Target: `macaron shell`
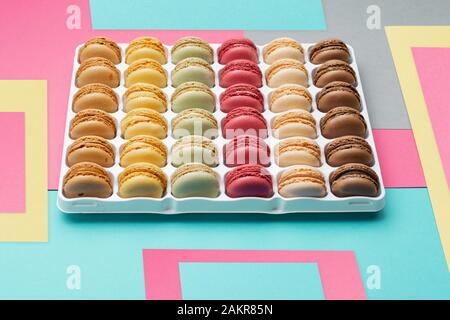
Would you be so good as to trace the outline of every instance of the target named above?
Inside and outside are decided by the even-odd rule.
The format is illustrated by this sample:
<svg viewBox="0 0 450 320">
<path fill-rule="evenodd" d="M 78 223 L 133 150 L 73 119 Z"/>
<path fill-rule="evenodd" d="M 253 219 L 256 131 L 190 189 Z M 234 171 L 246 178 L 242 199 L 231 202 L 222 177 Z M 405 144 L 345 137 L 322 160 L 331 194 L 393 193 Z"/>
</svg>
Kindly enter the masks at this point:
<svg viewBox="0 0 450 320">
<path fill-rule="evenodd" d="M 75 112 L 79 112 L 83 110 L 90 109 L 97 109 L 102 110 L 106 112 L 112 113 L 118 111 L 118 99 L 114 91 L 109 92 L 105 92 L 102 90 L 93 88 L 89 88 L 89 84 L 88 86 L 81 88 L 80 91 L 84 88 L 89 90 L 78 95 L 76 93 L 73 100 L 72 109 Z"/>
<path fill-rule="evenodd" d="M 269 94 L 269 107 L 272 112 L 278 113 L 292 110 L 299 109 L 307 111 L 311 111 L 312 107 L 312 98 L 306 88 L 302 88 L 300 89 L 289 85 L 287 86 L 282 86 L 277 89 Z M 276 91 L 282 93 L 277 95 L 276 100 L 273 97 Z M 300 94 L 300 92 L 295 92 L 299 90 L 304 90 L 304 94 Z M 296 90 L 292 90 L 292 88 Z"/>
<path fill-rule="evenodd" d="M 268 86 L 272 88 L 276 88 L 281 86 L 285 84 L 296 84 L 305 87 L 309 86 L 309 80 L 307 71 L 304 68 L 302 64 L 297 61 L 289 59 L 285 59 L 277 61 L 268 68 L 266 72 L 266 81 Z"/>
<path fill-rule="evenodd" d="M 260 112 L 264 112 L 264 98 L 262 94 L 257 87 L 252 86 L 243 84 L 237 84 L 227 88 L 220 96 L 220 101 L 221 111 L 227 113 L 239 107 L 244 106 L 254 108 Z"/>
<path fill-rule="evenodd" d="M 182 112 L 184 110 L 193 108 L 193 107 L 205 110 L 211 112 L 215 112 L 215 100 L 213 96 L 209 93 L 196 90 L 191 91 L 187 91 L 182 93 L 175 98 L 172 102 L 172 111 L 176 113 Z"/>
<path fill-rule="evenodd" d="M 226 64 L 232 61 L 237 60 L 246 60 L 251 61 L 255 63 L 259 63 L 258 55 L 256 47 L 252 41 L 248 39 L 231 39 L 226 41 L 218 48 L 219 64 Z"/>
<path fill-rule="evenodd" d="M 125 198 L 143 197 L 156 198 L 161 198 L 163 195 L 165 190 L 163 186 L 159 180 L 154 177 L 149 176 L 145 175 L 137 175 L 128 179 L 128 180 L 121 184 L 119 194 L 120 197 Z"/>
<path fill-rule="evenodd" d="M 341 109 L 342 108 L 336 108 L 328 112 L 326 116 L 321 119 L 321 131 L 323 136 L 329 139 L 332 139 L 344 136 L 348 136 L 352 135 L 361 137 L 365 139 L 367 132 L 367 127 L 364 119 L 362 115 L 355 111 L 353 112 L 342 112 L 336 113 L 327 117 L 331 112 Z"/>
<path fill-rule="evenodd" d="M 109 60 L 115 64 L 119 64 L 121 61 L 121 53 L 120 49 L 116 43 L 110 39 L 102 37 L 98 37 L 92 39 L 88 41 L 80 48 L 78 58 L 79 63 L 83 62 L 90 58 L 94 58 L 99 57 L 104 58 Z"/>
<path fill-rule="evenodd" d="M 163 168 L 166 164 L 166 157 L 165 157 L 153 147 L 149 145 L 142 144 L 140 145 L 138 144 L 134 150 L 130 150 L 127 152 L 121 155 L 120 165 L 123 167 L 127 167 L 133 164 L 138 163 L 150 163 Z"/>
<path fill-rule="evenodd" d="M 327 195 L 325 186 L 319 183 L 308 181 L 301 181 L 300 181 L 287 185 L 282 188 L 278 190 L 279 194 L 283 197 L 288 198 L 308 197 L 321 198 Z"/>
<path fill-rule="evenodd" d="M 357 137 L 350 136 L 346 136 L 341 138 L 334 140 L 325 147 L 325 153 L 326 159 L 328 164 L 333 167 L 338 167 L 350 163 L 359 163 L 364 164 L 370 167 L 374 165 L 374 159 L 372 151 L 370 144 L 361 138 Z"/>
<path fill-rule="evenodd" d="M 152 84 L 161 88 L 167 87 L 167 77 L 165 73 L 162 73 L 155 69 L 151 68 L 143 68 L 134 71 L 128 74 L 125 78 L 125 87 L 129 87 L 135 84 L 140 83 L 145 83 Z"/>
<path fill-rule="evenodd" d="M 231 139 L 236 136 L 245 135 L 257 136 L 265 139 L 268 135 L 268 130 L 266 121 L 262 114 L 252 108 L 244 107 L 235 109 L 226 116 L 222 121 L 222 133 L 225 139 Z"/>
<path fill-rule="evenodd" d="M 344 62 L 340 61 L 333 60 L 327 62 L 323 64 L 313 72 L 314 76 L 314 83 L 316 87 L 323 88 L 328 84 L 333 82 L 340 81 L 353 85 L 356 85 L 356 78 L 355 73 L 350 65 Z"/>
<path fill-rule="evenodd" d="M 176 88 L 183 83 L 193 81 L 202 83 L 210 87 L 214 87 L 215 83 L 215 79 L 214 72 L 211 70 L 202 66 L 196 65 L 191 65 L 179 70 L 173 70 L 171 76 L 172 82 L 172 86 Z"/>
<path fill-rule="evenodd" d="M 375 171 L 374 171 L 369 167 L 362 164 L 357 164 L 354 163 L 341 166 L 331 173 L 329 178 L 332 192 L 338 197 L 362 196 L 371 197 L 375 197 L 379 195 L 380 187 L 379 179 Z"/>
<path fill-rule="evenodd" d="M 317 64 L 321 64 L 326 62 L 330 60 L 339 60 L 347 62 L 350 62 L 351 58 L 350 52 L 348 48 L 345 43 L 338 39 L 327 39 L 318 43 L 311 48 L 311 54 L 310 59 L 312 63 Z"/>
<path fill-rule="evenodd" d="M 275 117 L 272 122 L 272 131 L 275 138 L 279 139 L 283 139 L 291 137 L 305 137 L 313 139 L 317 138 L 317 130 L 314 118 L 310 114 L 306 112 L 291 112 Z"/>
<path fill-rule="evenodd" d="M 282 47 L 278 48 L 265 57 L 265 61 L 267 64 L 271 64 L 278 60 L 285 59 L 292 59 L 304 63 L 305 60 L 304 53 L 297 49 L 292 47 L 286 46 L 287 47 Z"/>
<path fill-rule="evenodd" d="M 215 174 L 207 172 L 199 171 L 194 171 L 185 174 L 179 177 L 174 181 L 172 179 L 172 183 L 171 187 L 172 191 L 172 195 L 177 198 L 199 197 L 214 198 L 218 197 L 220 192 L 220 186 L 218 178 Z"/>
<path fill-rule="evenodd" d="M 203 118 L 199 117 L 194 117 L 190 118 L 186 118 L 181 120 L 177 122 L 176 126 L 172 128 L 172 134 L 175 139 L 181 138 L 185 136 L 194 135 L 203 136 L 210 139 L 215 139 L 218 135 L 217 124 L 212 122 L 208 119 Z"/>
<path fill-rule="evenodd" d="M 119 87 L 120 81 L 120 73 L 118 69 L 108 60 L 103 58 L 90 58 L 83 62 L 80 66 L 77 72 L 75 85 L 79 88 L 89 84 L 99 83 L 107 85 L 113 88 Z"/>
<path fill-rule="evenodd" d="M 150 48 L 141 48 L 136 50 L 127 56 L 127 63 L 130 64 L 138 60 L 143 59 L 152 59 L 160 63 L 160 64 L 164 64 L 167 62 L 166 57 L 165 55 L 158 51 L 154 49 Z"/>
<path fill-rule="evenodd" d="M 219 164 L 219 160 L 217 154 L 208 149 L 200 147 L 202 146 L 190 145 L 192 146 L 186 146 L 183 148 L 176 151 L 178 152 L 172 152 L 171 156 L 172 160 L 172 165 L 176 167 L 189 163 L 202 163 L 211 167 L 215 167 Z"/>
<path fill-rule="evenodd" d="M 64 193 L 65 197 L 70 198 L 90 197 L 103 198 L 109 198 L 112 194 L 112 189 L 110 185 L 103 179 L 99 177 L 88 175 L 90 176 L 78 176 L 74 177 L 67 182 L 64 186 Z"/>
<path fill-rule="evenodd" d="M 133 110 L 142 108 L 154 110 L 161 113 L 167 111 L 167 108 L 165 103 L 158 99 L 153 95 L 147 92 L 143 92 L 139 93 L 135 93 L 129 96 L 124 106 L 124 111 L 127 112 Z"/>
<path fill-rule="evenodd" d="M 281 154 L 275 158 L 278 166 L 282 167 L 286 167 L 296 165 L 308 165 L 314 167 L 320 167 L 321 165 L 320 159 L 315 156 L 305 149 L 299 149 L 293 150 L 286 151 Z"/>
<path fill-rule="evenodd" d="M 78 163 L 85 162 L 92 162 L 100 165 L 103 167 L 110 167 L 114 165 L 114 160 L 115 156 L 113 146 L 106 141 L 97 137 L 85 137 L 77 140 L 68 147 L 67 154 L 66 164 L 70 167 Z"/>
<path fill-rule="evenodd" d="M 317 106 L 319 110 L 323 112 L 327 112 L 334 108 L 343 106 L 352 108 L 359 111 L 361 110 L 361 103 L 359 95 L 351 90 L 338 87 L 340 85 L 336 85 L 334 89 L 331 86 L 326 93 L 319 93 L 317 96 Z M 327 86 L 323 89 L 325 90 Z"/>
<path fill-rule="evenodd" d="M 147 120 L 143 120 L 142 122 L 137 122 L 128 126 L 123 132 L 123 138 L 128 139 L 141 135 L 147 135 L 155 137 L 161 139 L 167 138 L 167 133 L 166 129 L 158 123 Z"/>
<path fill-rule="evenodd" d="M 250 61 L 244 60 L 234 60 L 229 63 L 223 68 L 219 72 L 219 83 L 221 87 L 226 88 L 236 84 L 245 84 L 252 85 L 258 88 L 262 87 L 262 74 L 260 69 L 258 65 Z"/>
<path fill-rule="evenodd" d="M 225 177 L 226 193 L 230 198 L 253 197 L 271 198 L 273 194 L 272 178 L 268 170 L 267 170 L 261 166 L 255 165 L 244 165 L 235 168 L 231 171 L 227 173 Z"/>
<path fill-rule="evenodd" d="M 188 45 L 190 46 L 185 46 L 181 48 L 179 48 L 172 53 L 172 62 L 175 64 L 183 60 L 184 59 L 192 57 L 196 57 L 202 59 L 211 64 L 214 62 L 214 57 L 211 53 L 210 50 L 194 45 Z"/>
</svg>

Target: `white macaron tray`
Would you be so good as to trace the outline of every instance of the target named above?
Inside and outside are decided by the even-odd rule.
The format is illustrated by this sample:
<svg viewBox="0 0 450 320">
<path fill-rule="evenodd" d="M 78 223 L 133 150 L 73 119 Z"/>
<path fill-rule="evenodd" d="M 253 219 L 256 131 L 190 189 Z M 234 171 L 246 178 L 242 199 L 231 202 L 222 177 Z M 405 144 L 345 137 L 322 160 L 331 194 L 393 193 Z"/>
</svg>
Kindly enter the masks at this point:
<svg viewBox="0 0 450 320">
<path fill-rule="evenodd" d="M 221 44 L 211 44 L 215 53 L 215 63 L 211 65 L 215 72 L 216 84 L 212 89 L 216 96 L 216 108 L 213 114 L 219 123 L 219 136 L 213 140 L 219 152 L 219 166 L 211 168 L 220 175 L 220 195 L 216 198 L 176 198 L 171 193 L 171 175 L 177 169 L 171 164 L 170 149 L 176 141 L 172 136 L 171 120 L 177 115 L 171 110 L 170 98 L 175 89 L 171 85 L 170 73 L 176 65 L 171 63 L 170 54 L 171 46 L 166 46 L 168 63 L 163 66 L 167 73 L 168 86 L 162 89 L 167 97 L 168 105 L 167 112 L 161 114 L 166 118 L 168 125 L 168 137 L 163 140 L 168 150 L 167 165 L 162 168 L 167 176 L 168 184 L 165 195 L 161 198 L 121 198 L 118 194 L 118 176 L 124 169 L 119 164 L 119 150 L 121 145 L 127 141 L 121 137 L 120 122 L 124 116 L 122 98 L 126 90 L 124 83 L 124 72 L 128 66 L 124 61 L 115 66 L 121 71 L 120 87 L 113 89 L 119 97 L 119 107 L 117 112 L 110 114 L 115 118 L 117 130 L 117 137 L 109 141 L 115 148 L 115 164 L 110 168 L 105 168 L 111 175 L 113 179 L 113 193 L 111 197 L 105 199 L 95 198 L 68 198 L 63 195 L 63 178 L 69 168 L 66 163 L 66 152 L 73 140 L 69 137 L 70 123 L 75 115 L 72 109 L 72 98 L 79 88 L 75 87 L 75 76 L 79 65 L 77 57 L 80 46 L 76 48 L 68 105 L 64 143 L 57 201 L 58 208 L 65 213 L 148 213 L 167 214 L 190 213 L 257 213 L 276 214 L 326 212 L 378 212 L 384 207 L 385 191 L 363 90 L 353 48 L 349 46 L 352 57 L 351 65 L 357 76 L 357 89 L 361 97 L 361 114 L 367 123 L 367 133 L 366 140 L 371 146 L 375 162 L 372 168 L 378 175 L 380 191 L 378 197 L 353 197 L 339 198 L 331 192 L 329 181 L 330 174 L 337 169 L 329 166 L 325 158 L 324 148 L 332 140 L 324 138 L 320 131 L 320 120 L 325 114 L 317 110 L 316 95 L 320 90 L 312 84 L 312 76 L 318 65 L 312 64 L 309 60 L 309 50 L 314 44 L 302 44 L 305 52 L 305 65 L 309 75 L 309 85 L 308 89 L 313 98 L 311 114 L 316 119 L 318 136 L 315 140 L 321 148 L 321 167 L 314 168 L 323 173 L 326 182 L 327 194 L 324 198 L 303 197 L 299 198 L 285 198 L 278 194 L 278 178 L 281 172 L 292 167 L 282 168 L 275 164 L 275 147 L 280 141 L 273 136 L 270 127 L 273 118 L 279 114 L 269 110 L 267 97 L 274 89 L 267 86 L 264 75 L 266 70 L 269 66 L 263 62 L 262 55 L 263 46 L 258 46 L 260 62 L 259 66 L 263 75 L 263 86 L 260 90 L 264 96 L 264 110 L 263 115 L 267 121 L 270 136 L 264 140 L 271 149 L 271 165 L 267 168 L 272 175 L 274 195 L 270 198 L 230 198 L 225 194 L 224 175 L 233 169 L 224 165 L 223 158 L 223 147 L 229 140 L 223 138 L 221 128 L 221 120 L 227 115 L 220 110 L 219 96 L 226 89 L 219 86 L 218 71 L 225 66 L 218 64 L 217 49 Z M 128 44 L 121 43 L 120 47 L 123 55 Z"/>
</svg>

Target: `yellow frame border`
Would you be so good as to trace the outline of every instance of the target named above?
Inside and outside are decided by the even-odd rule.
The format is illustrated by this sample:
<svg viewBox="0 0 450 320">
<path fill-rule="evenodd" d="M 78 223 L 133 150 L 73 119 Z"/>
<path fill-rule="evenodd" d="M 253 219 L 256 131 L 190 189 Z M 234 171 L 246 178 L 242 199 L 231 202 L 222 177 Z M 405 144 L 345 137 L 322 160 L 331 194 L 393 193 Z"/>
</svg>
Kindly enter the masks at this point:
<svg viewBox="0 0 450 320">
<path fill-rule="evenodd" d="M 39 80 L 0 80 L 0 112 L 25 112 L 25 134 L 26 192 L 26 213 L 0 213 L 0 242 L 48 242 L 48 197 L 47 132 L 47 81 Z"/>
<path fill-rule="evenodd" d="M 448 267 L 450 272 L 450 195 L 433 130 L 412 52 L 412 47 L 441 47 L 450 48 L 450 26 L 408 26 L 404 27 L 390 26 L 385 28 L 403 94 L 423 168 L 432 204 L 436 222 Z"/>
</svg>

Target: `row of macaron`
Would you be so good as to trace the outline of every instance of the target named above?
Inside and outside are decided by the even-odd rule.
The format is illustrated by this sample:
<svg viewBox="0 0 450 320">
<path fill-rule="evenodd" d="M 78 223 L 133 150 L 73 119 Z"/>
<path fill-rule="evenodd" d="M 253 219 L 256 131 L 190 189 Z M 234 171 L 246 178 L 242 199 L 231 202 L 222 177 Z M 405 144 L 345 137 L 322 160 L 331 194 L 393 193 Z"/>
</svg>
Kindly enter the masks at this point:
<svg viewBox="0 0 450 320">
<path fill-rule="evenodd" d="M 249 197 L 270 198 L 274 196 L 274 188 L 281 197 L 288 198 L 312 197 L 321 198 L 327 196 L 328 190 L 325 176 L 320 170 L 306 167 L 291 167 L 281 172 L 276 179 L 276 185 L 272 175 L 265 167 L 256 164 L 240 165 L 225 174 L 223 183 L 226 195 L 231 198 L 242 198 Z M 167 195 L 168 177 L 160 167 L 147 163 L 136 163 L 124 169 L 118 176 L 118 196 L 122 198 L 161 198 Z M 220 175 L 212 168 L 200 163 L 188 163 L 176 169 L 170 177 L 170 190 L 173 197 L 178 198 L 190 198 L 194 197 L 213 198 L 219 197 L 221 193 Z M 112 196 L 114 188 L 112 174 L 99 165 L 89 162 L 82 162 L 71 167 L 63 178 L 63 193 L 68 198 L 92 197 L 101 198 L 108 198 Z M 339 167 L 329 175 L 328 179 L 331 192 L 337 197 L 348 197 L 352 196 L 375 197 L 380 194 L 380 184 L 377 174 L 369 167 L 362 164 L 351 163 Z"/>
<path fill-rule="evenodd" d="M 166 48 L 160 40 L 154 37 L 142 36 L 131 41 L 125 50 L 125 63 L 130 64 L 141 59 L 152 59 L 163 65 L 168 62 Z M 174 43 L 170 51 L 172 64 L 176 64 L 186 58 L 193 57 L 199 58 L 210 64 L 214 63 L 214 50 L 206 40 L 192 36 L 187 36 L 179 39 Z M 78 54 L 78 62 L 82 63 L 90 58 L 99 57 L 110 60 L 114 64 L 122 63 L 122 54 L 121 49 L 115 41 L 109 38 L 99 36 L 86 41 L 80 48 Z M 253 41 L 247 38 L 226 39 L 217 50 L 218 62 L 222 65 L 234 60 L 241 59 L 259 63 L 259 55 L 257 47 Z M 263 47 L 262 58 L 266 64 L 271 64 L 280 59 L 293 59 L 305 63 L 305 50 L 299 42 L 291 38 L 283 37 L 273 40 Z M 351 61 L 351 54 L 345 43 L 339 39 L 327 39 L 319 42 L 309 49 L 309 61 L 314 64 L 320 64 L 330 60 Z"/>
<path fill-rule="evenodd" d="M 189 163 L 202 163 L 211 167 L 216 167 L 220 164 L 219 155 L 219 149 L 213 141 L 207 138 L 199 136 L 186 136 L 176 141 L 169 150 L 162 140 L 154 137 L 141 135 L 132 138 L 123 143 L 118 149 L 118 155 L 115 147 L 105 139 L 95 136 L 84 136 L 74 141 L 68 148 L 66 154 L 66 165 L 70 167 L 82 162 L 93 162 L 106 168 L 115 166 L 117 157 L 120 167 L 126 167 L 141 162 L 150 163 L 162 168 L 170 162 L 172 166 L 177 167 Z M 236 137 L 224 145 L 222 149 L 222 161 L 226 167 L 234 167 L 245 164 L 256 164 L 266 167 L 271 166 L 273 157 L 275 164 L 280 167 L 285 167 L 297 165 L 307 165 L 313 167 L 322 167 L 322 151 L 318 144 L 311 139 L 300 137 L 293 137 L 282 140 L 274 147 L 273 154 L 268 144 L 262 139 L 255 136 L 242 135 Z M 359 163 L 372 167 L 375 162 L 373 151 L 370 145 L 365 139 L 355 136 L 345 136 L 329 142 L 324 148 L 324 157 L 327 164 L 332 167 L 337 167 L 350 163 Z"/>
<path fill-rule="evenodd" d="M 299 136 L 314 139 L 318 138 L 318 132 L 328 140 L 350 135 L 365 138 L 368 134 L 368 127 L 363 115 L 351 107 L 337 107 L 329 111 L 317 122 L 310 112 L 303 110 L 294 110 L 279 114 L 269 121 L 265 117 L 263 113 L 251 107 L 239 107 L 226 114 L 219 123 L 213 113 L 199 108 L 186 109 L 171 119 L 170 126 L 171 136 L 176 139 L 190 135 L 198 135 L 213 139 L 217 138 L 220 134 L 227 140 L 239 135 L 253 135 L 266 139 L 272 134 L 276 139 L 282 139 Z M 84 136 L 92 135 L 101 137 L 110 140 L 118 136 L 117 127 L 120 126 L 120 135 L 124 140 L 140 135 L 148 135 L 163 139 L 168 138 L 169 124 L 164 115 L 153 110 L 144 108 L 139 108 L 129 111 L 120 121 L 120 125 L 116 124 L 117 120 L 109 113 L 96 109 L 87 109 L 76 113 L 70 122 L 69 133 L 70 138 L 74 140 Z"/>
<path fill-rule="evenodd" d="M 171 112 L 178 113 L 193 106 L 212 112 L 216 111 L 217 101 L 220 105 L 220 111 L 227 113 L 241 106 L 251 107 L 261 112 L 265 112 L 265 104 L 267 99 L 268 110 L 275 113 L 298 109 L 313 111 L 313 99 L 318 110 L 325 113 L 336 107 L 347 106 L 359 111 L 362 109 L 361 97 L 357 89 L 348 83 L 342 82 L 332 82 L 328 84 L 313 97 L 309 90 L 302 86 L 294 84 L 286 84 L 271 91 L 265 99 L 260 89 L 252 85 L 239 83 L 231 86 L 220 93 L 219 97 L 205 84 L 198 82 L 186 82 L 179 86 L 171 95 L 170 100 L 162 89 L 151 84 L 139 83 L 132 86 L 126 90 L 122 97 L 123 111 L 128 112 L 134 109 L 147 108 L 163 113 L 168 110 L 169 100 Z M 119 96 L 113 89 L 106 85 L 98 83 L 93 83 L 84 86 L 75 92 L 72 101 L 72 111 L 77 112 L 87 109 L 98 109 L 111 113 L 117 112 L 119 108 Z"/>
</svg>

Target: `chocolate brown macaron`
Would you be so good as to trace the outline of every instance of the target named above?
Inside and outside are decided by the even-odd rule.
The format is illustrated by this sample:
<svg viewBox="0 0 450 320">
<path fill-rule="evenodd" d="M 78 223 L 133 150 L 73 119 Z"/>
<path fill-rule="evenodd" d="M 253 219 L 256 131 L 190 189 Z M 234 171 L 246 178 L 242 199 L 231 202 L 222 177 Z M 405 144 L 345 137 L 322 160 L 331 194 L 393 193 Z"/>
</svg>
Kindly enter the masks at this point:
<svg viewBox="0 0 450 320">
<path fill-rule="evenodd" d="M 310 49 L 310 61 L 314 64 L 321 64 L 327 61 L 332 60 L 339 60 L 347 62 L 350 62 L 351 58 L 350 52 L 346 44 L 342 40 L 338 39 L 326 39 L 319 42 Z"/>
<path fill-rule="evenodd" d="M 355 86 L 357 82 L 356 78 L 356 74 L 351 65 L 343 61 L 337 60 L 330 60 L 319 66 L 314 72 L 313 81 L 315 86 L 321 88 L 325 87 L 329 83 L 337 81 L 341 81 Z"/>
<path fill-rule="evenodd" d="M 369 167 L 362 164 L 350 163 L 352 164 L 346 164 L 340 167 L 330 174 L 329 179 L 332 193 L 338 197 L 349 197 L 353 196 L 376 197 L 380 194 L 380 183 L 376 172 Z"/>
<path fill-rule="evenodd" d="M 68 147 L 67 152 L 67 157 L 66 162 L 68 166 L 72 166 L 78 163 L 83 162 L 93 162 L 98 164 L 104 167 L 110 167 L 114 165 L 115 152 L 113 146 L 105 139 L 100 137 L 92 136 L 86 136 L 80 138 L 76 140 Z"/>
<path fill-rule="evenodd" d="M 81 88 L 75 93 L 73 97 L 72 108 L 74 112 L 77 112 L 88 109 L 97 109 L 102 110 L 106 112 L 112 113 L 118 111 L 118 97 L 116 93 L 108 86 L 104 84 L 96 83 L 86 85 Z"/>
<path fill-rule="evenodd" d="M 369 144 L 366 140 L 360 137 L 356 136 L 345 136 L 336 139 L 329 143 L 325 148 L 325 154 L 326 160 L 329 165 L 333 167 L 337 167 L 345 164 L 352 163 L 357 163 L 364 164 L 368 166 L 374 166 L 374 158 L 371 146 Z"/>
<path fill-rule="evenodd" d="M 356 88 L 350 84 L 343 82 L 339 81 L 335 81 L 328 84 L 316 95 L 317 107 L 322 112 L 327 112 L 334 108 L 344 106 L 353 108 L 359 111 L 361 110 L 361 98 Z"/>
<path fill-rule="evenodd" d="M 109 86 L 115 88 L 119 86 L 120 82 L 120 72 L 113 63 L 109 60 L 104 58 L 98 57 L 94 57 L 86 60 L 81 63 L 76 73 L 75 85 L 79 88 L 88 84 L 97 83 L 101 83 Z"/>
<path fill-rule="evenodd" d="M 98 136 L 107 139 L 113 139 L 116 135 L 116 125 L 114 120 L 111 115 L 103 111 L 94 109 L 88 109 L 80 112 L 75 115 L 71 122 L 70 127 L 70 137 L 73 139 L 77 139 L 84 136 Z"/>
<path fill-rule="evenodd" d="M 104 168 L 97 164 L 89 162 L 82 162 L 71 167 L 63 178 L 63 194 L 68 198 L 92 197 L 101 198 L 107 198 L 111 196 L 113 191 L 113 186 L 111 178 L 109 174 Z"/>
<path fill-rule="evenodd" d="M 367 125 L 363 116 L 359 112 L 352 108 L 348 107 L 338 107 L 327 112 L 320 122 L 320 126 L 322 134 L 325 138 L 332 139 L 344 136 L 352 135 L 362 137 L 362 138 L 366 137 L 367 129 Z"/>
</svg>

